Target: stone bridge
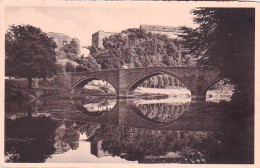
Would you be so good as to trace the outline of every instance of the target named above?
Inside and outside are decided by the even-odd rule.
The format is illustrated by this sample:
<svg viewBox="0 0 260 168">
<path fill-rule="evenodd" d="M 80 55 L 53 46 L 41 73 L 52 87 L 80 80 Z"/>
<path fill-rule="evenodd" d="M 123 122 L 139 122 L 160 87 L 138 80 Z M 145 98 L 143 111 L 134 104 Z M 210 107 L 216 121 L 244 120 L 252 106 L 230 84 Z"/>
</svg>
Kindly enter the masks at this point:
<svg viewBox="0 0 260 168">
<path fill-rule="evenodd" d="M 126 69 L 110 70 L 90 72 L 77 72 L 71 73 L 71 82 L 72 92 L 76 93 L 80 92 L 83 87 L 89 82 L 93 80 L 101 79 L 108 82 L 114 87 L 116 91 L 117 97 L 124 98 L 133 97 L 133 93 L 136 88 L 143 82 L 147 79 L 160 74 L 167 74 L 172 76 L 178 79 L 183 82 L 190 91 L 193 102 L 194 100 L 205 101 L 206 99 L 206 93 L 209 88 L 216 83 L 222 79 L 224 79 L 220 77 L 220 72 L 215 69 L 211 68 L 203 67 L 147 67 L 145 68 L 138 68 Z"/>
</svg>

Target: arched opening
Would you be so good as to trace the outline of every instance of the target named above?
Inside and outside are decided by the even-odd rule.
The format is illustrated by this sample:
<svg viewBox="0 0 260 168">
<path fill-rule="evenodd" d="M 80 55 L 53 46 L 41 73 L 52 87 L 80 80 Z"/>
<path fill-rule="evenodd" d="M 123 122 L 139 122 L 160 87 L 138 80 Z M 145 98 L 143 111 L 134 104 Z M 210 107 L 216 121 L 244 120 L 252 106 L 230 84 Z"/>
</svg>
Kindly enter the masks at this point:
<svg viewBox="0 0 260 168">
<path fill-rule="evenodd" d="M 154 121 L 160 124 L 167 123 L 175 120 L 185 113 L 185 111 L 189 109 L 189 104 L 191 101 L 191 92 L 186 84 L 182 81 L 173 75 L 163 72 L 157 72 L 146 75 L 136 81 L 130 86 L 129 90 L 134 94 L 136 99 L 134 100 L 133 104 L 138 110 L 138 115 L 148 120 Z"/>
<path fill-rule="evenodd" d="M 148 99 L 161 99 L 159 98 L 167 99 L 165 98 L 174 99 L 190 99 L 191 95 L 191 93 L 189 89 L 187 84 L 186 84 L 174 75 L 163 72 L 153 72 L 155 73 L 148 74 L 144 76 L 136 81 L 129 87 L 128 91 L 134 94 L 136 97 Z"/>
<path fill-rule="evenodd" d="M 93 117 L 101 116 L 112 110 L 115 106 L 116 104 L 116 90 L 114 86 L 107 81 L 101 78 L 97 77 L 89 77 L 83 79 L 74 85 L 73 89 L 73 93 L 76 93 L 77 95 L 74 99 L 74 104 L 77 110 L 88 116 Z"/>
<path fill-rule="evenodd" d="M 231 99 L 231 97 L 234 91 L 234 85 L 231 84 L 229 79 L 225 78 L 226 79 L 215 80 L 217 81 L 212 82 L 212 84 L 207 87 L 209 88 L 206 88 L 206 101 L 209 102 L 215 102 L 217 103 L 221 101 L 230 101 Z"/>
<path fill-rule="evenodd" d="M 82 94 L 91 99 L 91 98 L 96 97 L 102 96 L 103 98 L 116 95 L 116 90 L 114 86 L 107 81 L 101 78 L 97 77 L 90 77 L 83 79 L 77 83 L 73 86 L 73 93 L 78 93 Z"/>
</svg>

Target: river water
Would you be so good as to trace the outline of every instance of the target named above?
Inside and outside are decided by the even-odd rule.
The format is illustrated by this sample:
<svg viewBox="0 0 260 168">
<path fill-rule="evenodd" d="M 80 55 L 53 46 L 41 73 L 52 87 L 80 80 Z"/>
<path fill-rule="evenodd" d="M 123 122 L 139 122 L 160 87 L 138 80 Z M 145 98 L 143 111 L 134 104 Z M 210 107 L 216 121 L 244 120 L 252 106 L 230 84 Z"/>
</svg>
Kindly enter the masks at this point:
<svg viewBox="0 0 260 168">
<path fill-rule="evenodd" d="M 192 163 L 190 164 L 213 163 L 221 164 L 228 163 L 242 163 L 244 164 L 253 163 L 254 155 L 253 129 L 254 125 L 253 118 L 244 119 L 235 114 L 237 109 L 231 110 L 227 108 L 228 102 L 209 101 L 203 104 L 197 105 L 192 104 L 189 98 L 169 98 L 167 99 L 155 99 L 151 100 L 147 99 L 96 99 L 92 100 L 86 99 L 69 100 L 61 99 L 50 99 L 25 102 L 6 102 L 5 115 L 5 162 L 12 162 L 35 163 Z"/>
</svg>

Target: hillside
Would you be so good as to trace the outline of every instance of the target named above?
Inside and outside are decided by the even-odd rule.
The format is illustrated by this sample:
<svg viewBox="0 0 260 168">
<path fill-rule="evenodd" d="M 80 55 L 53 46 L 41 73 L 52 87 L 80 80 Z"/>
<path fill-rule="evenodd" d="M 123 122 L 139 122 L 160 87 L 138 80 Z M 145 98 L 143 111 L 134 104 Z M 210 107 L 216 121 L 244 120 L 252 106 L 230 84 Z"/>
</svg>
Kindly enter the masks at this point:
<svg viewBox="0 0 260 168">
<path fill-rule="evenodd" d="M 69 44 L 72 40 L 72 38 L 64 34 L 60 33 L 49 32 L 48 34 L 47 32 L 48 37 L 53 38 L 53 39 L 56 43 L 59 49 L 60 48 L 64 47 L 65 44 Z"/>
<path fill-rule="evenodd" d="M 145 67 L 154 66 L 193 66 L 194 62 L 187 56 L 182 54 L 182 49 L 176 44 L 176 40 L 170 38 L 166 35 L 152 33 L 146 32 L 142 29 L 127 29 L 118 34 L 112 35 L 108 37 L 103 39 L 103 48 L 98 48 L 94 46 L 90 46 L 90 53 L 100 66 L 103 70 L 123 68 Z M 184 87 L 182 82 L 168 75 L 158 75 L 147 80 L 143 82 L 142 87 L 155 88 L 164 88 L 172 86 L 177 88 L 178 87 Z"/>
<path fill-rule="evenodd" d="M 60 33 L 58 33 L 50 32 L 46 34 L 55 41 L 57 45 L 56 51 L 57 55 L 56 57 L 57 61 L 57 63 L 63 66 L 65 66 L 67 62 L 69 62 L 76 66 L 77 64 L 75 61 L 78 57 L 80 53 L 80 41 L 76 38 L 68 37 L 70 36 Z"/>
</svg>

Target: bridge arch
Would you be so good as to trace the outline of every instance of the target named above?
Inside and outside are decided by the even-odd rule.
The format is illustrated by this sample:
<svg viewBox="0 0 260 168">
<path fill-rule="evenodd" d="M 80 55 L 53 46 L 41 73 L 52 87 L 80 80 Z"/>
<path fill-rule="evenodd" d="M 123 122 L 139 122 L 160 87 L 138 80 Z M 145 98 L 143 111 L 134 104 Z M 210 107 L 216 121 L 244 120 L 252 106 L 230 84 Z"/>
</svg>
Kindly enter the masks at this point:
<svg viewBox="0 0 260 168">
<path fill-rule="evenodd" d="M 114 85 L 113 82 L 108 79 L 106 79 L 102 77 L 95 75 L 90 75 L 92 76 L 87 76 L 81 79 L 74 84 L 73 84 L 72 88 L 72 92 L 74 93 L 78 93 L 81 92 L 82 89 L 85 85 L 94 80 L 102 80 L 107 82 L 111 85 L 112 85 L 115 90 L 116 94 L 117 94 L 118 91 L 117 86 Z"/>
<path fill-rule="evenodd" d="M 220 81 L 224 79 L 228 79 L 227 78 L 221 76 L 217 77 L 217 78 L 213 80 L 206 84 L 208 85 L 204 86 L 203 93 L 203 94 L 207 95 L 206 94 L 209 88 Z"/>
<path fill-rule="evenodd" d="M 171 76 L 177 79 L 183 83 L 190 91 L 191 93 L 192 91 L 190 87 L 187 83 L 188 82 L 186 82 L 176 75 L 174 73 L 166 71 L 160 70 L 155 70 L 157 71 L 147 73 L 136 79 L 132 82 L 131 83 L 128 87 L 127 89 L 129 93 L 131 93 L 141 84 L 146 80 L 154 76 L 160 75 L 162 74 L 166 74 Z"/>
</svg>

